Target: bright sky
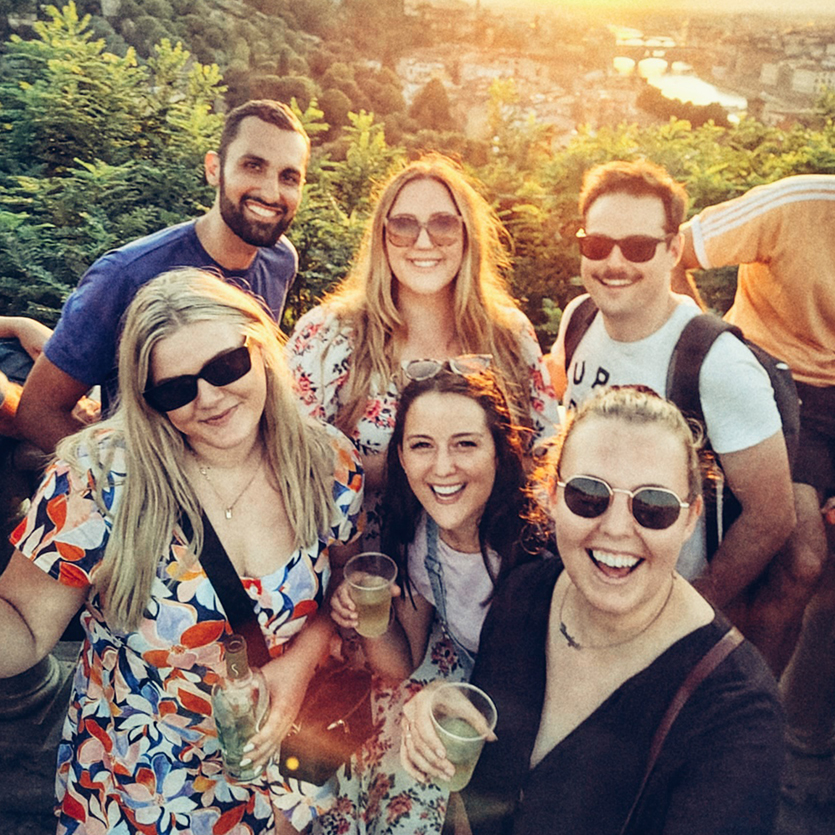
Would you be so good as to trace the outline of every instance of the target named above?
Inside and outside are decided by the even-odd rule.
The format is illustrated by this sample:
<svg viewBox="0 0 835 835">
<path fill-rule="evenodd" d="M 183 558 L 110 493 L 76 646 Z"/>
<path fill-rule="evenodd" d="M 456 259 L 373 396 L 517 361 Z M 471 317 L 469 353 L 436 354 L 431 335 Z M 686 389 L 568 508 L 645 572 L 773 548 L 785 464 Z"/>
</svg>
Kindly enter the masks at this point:
<svg viewBox="0 0 835 835">
<path fill-rule="evenodd" d="M 709 10 L 713 8 L 729 13 L 755 11 L 771 13 L 788 13 L 794 17 L 807 14 L 830 16 L 835 20 L 835 0 L 767 0 L 481 0 L 482 5 L 491 7 L 510 6 L 518 8 L 527 5 L 534 7 L 546 8 L 555 6 L 566 7 L 592 8 L 596 6 L 606 8 L 616 8 L 624 6 L 630 9 L 647 8 L 656 8 L 670 10 L 679 10 L 684 13 Z"/>
</svg>

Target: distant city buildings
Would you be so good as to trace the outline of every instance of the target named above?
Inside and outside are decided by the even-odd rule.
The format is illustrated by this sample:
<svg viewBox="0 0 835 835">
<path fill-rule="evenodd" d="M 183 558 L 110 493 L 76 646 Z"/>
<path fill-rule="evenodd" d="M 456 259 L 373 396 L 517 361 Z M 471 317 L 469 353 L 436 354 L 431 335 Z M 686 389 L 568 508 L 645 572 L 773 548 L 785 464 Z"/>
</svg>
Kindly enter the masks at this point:
<svg viewBox="0 0 835 835">
<path fill-rule="evenodd" d="M 835 89 L 835 23 L 793 28 L 777 18 L 741 17 L 678 18 L 660 15 L 652 34 L 601 25 L 561 32 L 551 23 L 555 38 L 549 42 L 547 18 L 537 16 L 525 48 L 507 48 L 491 37 L 499 27 L 490 23 L 492 12 L 458 0 L 406 1 L 406 13 L 420 18 L 433 34 L 433 46 L 400 59 L 397 69 L 408 102 L 432 79 L 438 79 L 446 88 L 453 110 L 470 138 L 489 138 L 490 127 L 487 112 L 491 85 L 501 80 L 514 83 L 517 118 L 551 125 L 556 143 L 566 140 L 580 123 L 595 127 L 627 121 L 648 124 L 653 119 L 637 107 L 636 100 L 645 86 L 641 64 L 653 62 L 680 72 L 688 72 L 748 100 L 748 113 L 767 123 L 785 125 L 808 116 L 817 98 L 827 89 Z M 520 18 L 532 16 L 520 8 L 514 13 Z M 502 24 L 506 24 L 509 12 L 503 12 Z M 462 41 L 474 46 L 458 49 Z"/>
</svg>

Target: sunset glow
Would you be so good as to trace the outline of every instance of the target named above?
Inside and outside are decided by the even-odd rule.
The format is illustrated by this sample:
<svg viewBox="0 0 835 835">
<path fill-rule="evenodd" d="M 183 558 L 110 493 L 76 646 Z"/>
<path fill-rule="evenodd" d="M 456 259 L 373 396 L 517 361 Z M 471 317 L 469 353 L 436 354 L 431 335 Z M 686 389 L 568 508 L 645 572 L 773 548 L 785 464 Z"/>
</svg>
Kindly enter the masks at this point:
<svg viewBox="0 0 835 835">
<path fill-rule="evenodd" d="M 519 10 L 526 6 L 532 9 L 555 10 L 559 9 L 617 11 L 641 13 L 650 11 L 678 12 L 684 15 L 709 12 L 726 14 L 743 13 L 757 13 L 795 17 L 807 15 L 835 17 L 835 4 L 830 0 L 801 0 L 795 3 L 788 4 L 782 0 L 711 0 L 640 0 L 565 0 L 478 0 L 480 5 L 493 8 L 507 7 Z"/>
</svg>

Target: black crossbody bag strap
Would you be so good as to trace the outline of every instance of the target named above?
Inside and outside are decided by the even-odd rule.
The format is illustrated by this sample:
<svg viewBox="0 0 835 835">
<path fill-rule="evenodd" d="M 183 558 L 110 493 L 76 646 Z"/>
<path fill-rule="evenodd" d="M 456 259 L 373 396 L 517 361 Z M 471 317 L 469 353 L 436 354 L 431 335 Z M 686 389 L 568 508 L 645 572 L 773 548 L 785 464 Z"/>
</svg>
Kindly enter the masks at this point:
<svg viewBox="0 0 835 835">
<path fill-rule="evenodd" d="M 248 659 L 251 667 L 258 668 L 265 665 L 271 659 L 264 636 L 256 617 L 252 600 L 247 593 L 218 536 L 204 511 L 202 518 L 204 535 L 203 548 L 200 558 L 200 563 L 212 584 L 234 632 L 243 636 L 246 641 Z"/>
<path fill-rule="evenodd" d="M 644 791 L 668 733 L 681 710 L 691 695 L 704 680 L 745 639 L 736 627 L 731 627 L 717 643 L 713 645 L 690 672 L 673 698 L 654 735 L 647 765 L 639 790 L 620 833 L 622 835 L 627 831 Z"/>
</svg>

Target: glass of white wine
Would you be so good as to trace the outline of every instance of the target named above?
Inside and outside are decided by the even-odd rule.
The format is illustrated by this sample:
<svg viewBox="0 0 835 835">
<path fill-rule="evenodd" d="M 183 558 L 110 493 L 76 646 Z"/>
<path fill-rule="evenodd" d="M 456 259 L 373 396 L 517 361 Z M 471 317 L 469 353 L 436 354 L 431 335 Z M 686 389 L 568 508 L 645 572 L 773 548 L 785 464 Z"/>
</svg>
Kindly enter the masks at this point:
<svg viewBox="0 0 835 835">
<path fill-rule="evenodd" d="M 452 792 L 459 791 L 467 785 L 473 773 L 485 741 L 493 732 L 497 719 L 496 707 L 491 698 L 476 686 L 466 683 L 447 683 L 438 687 L 433 694 L 431 705 L 431 716 L 436 731 L 444 746 L 448 758 L 455 767 L 455 773 L 451 781 L 435 781 L 442 787 Z"/>
<path fill-rule="evenodd" d="M 397 578 L 397 566 L 393 559 L 382 553 L 376 552 L 364 552 L 350 559 L 345 567 L 345 576 L 349 584 L 350 595 L 358 610 L 358 618 L 357 633 L 364 637 L 379 637 L 388 630 L 392 595 L 391 586 Z"/>
</svg>

